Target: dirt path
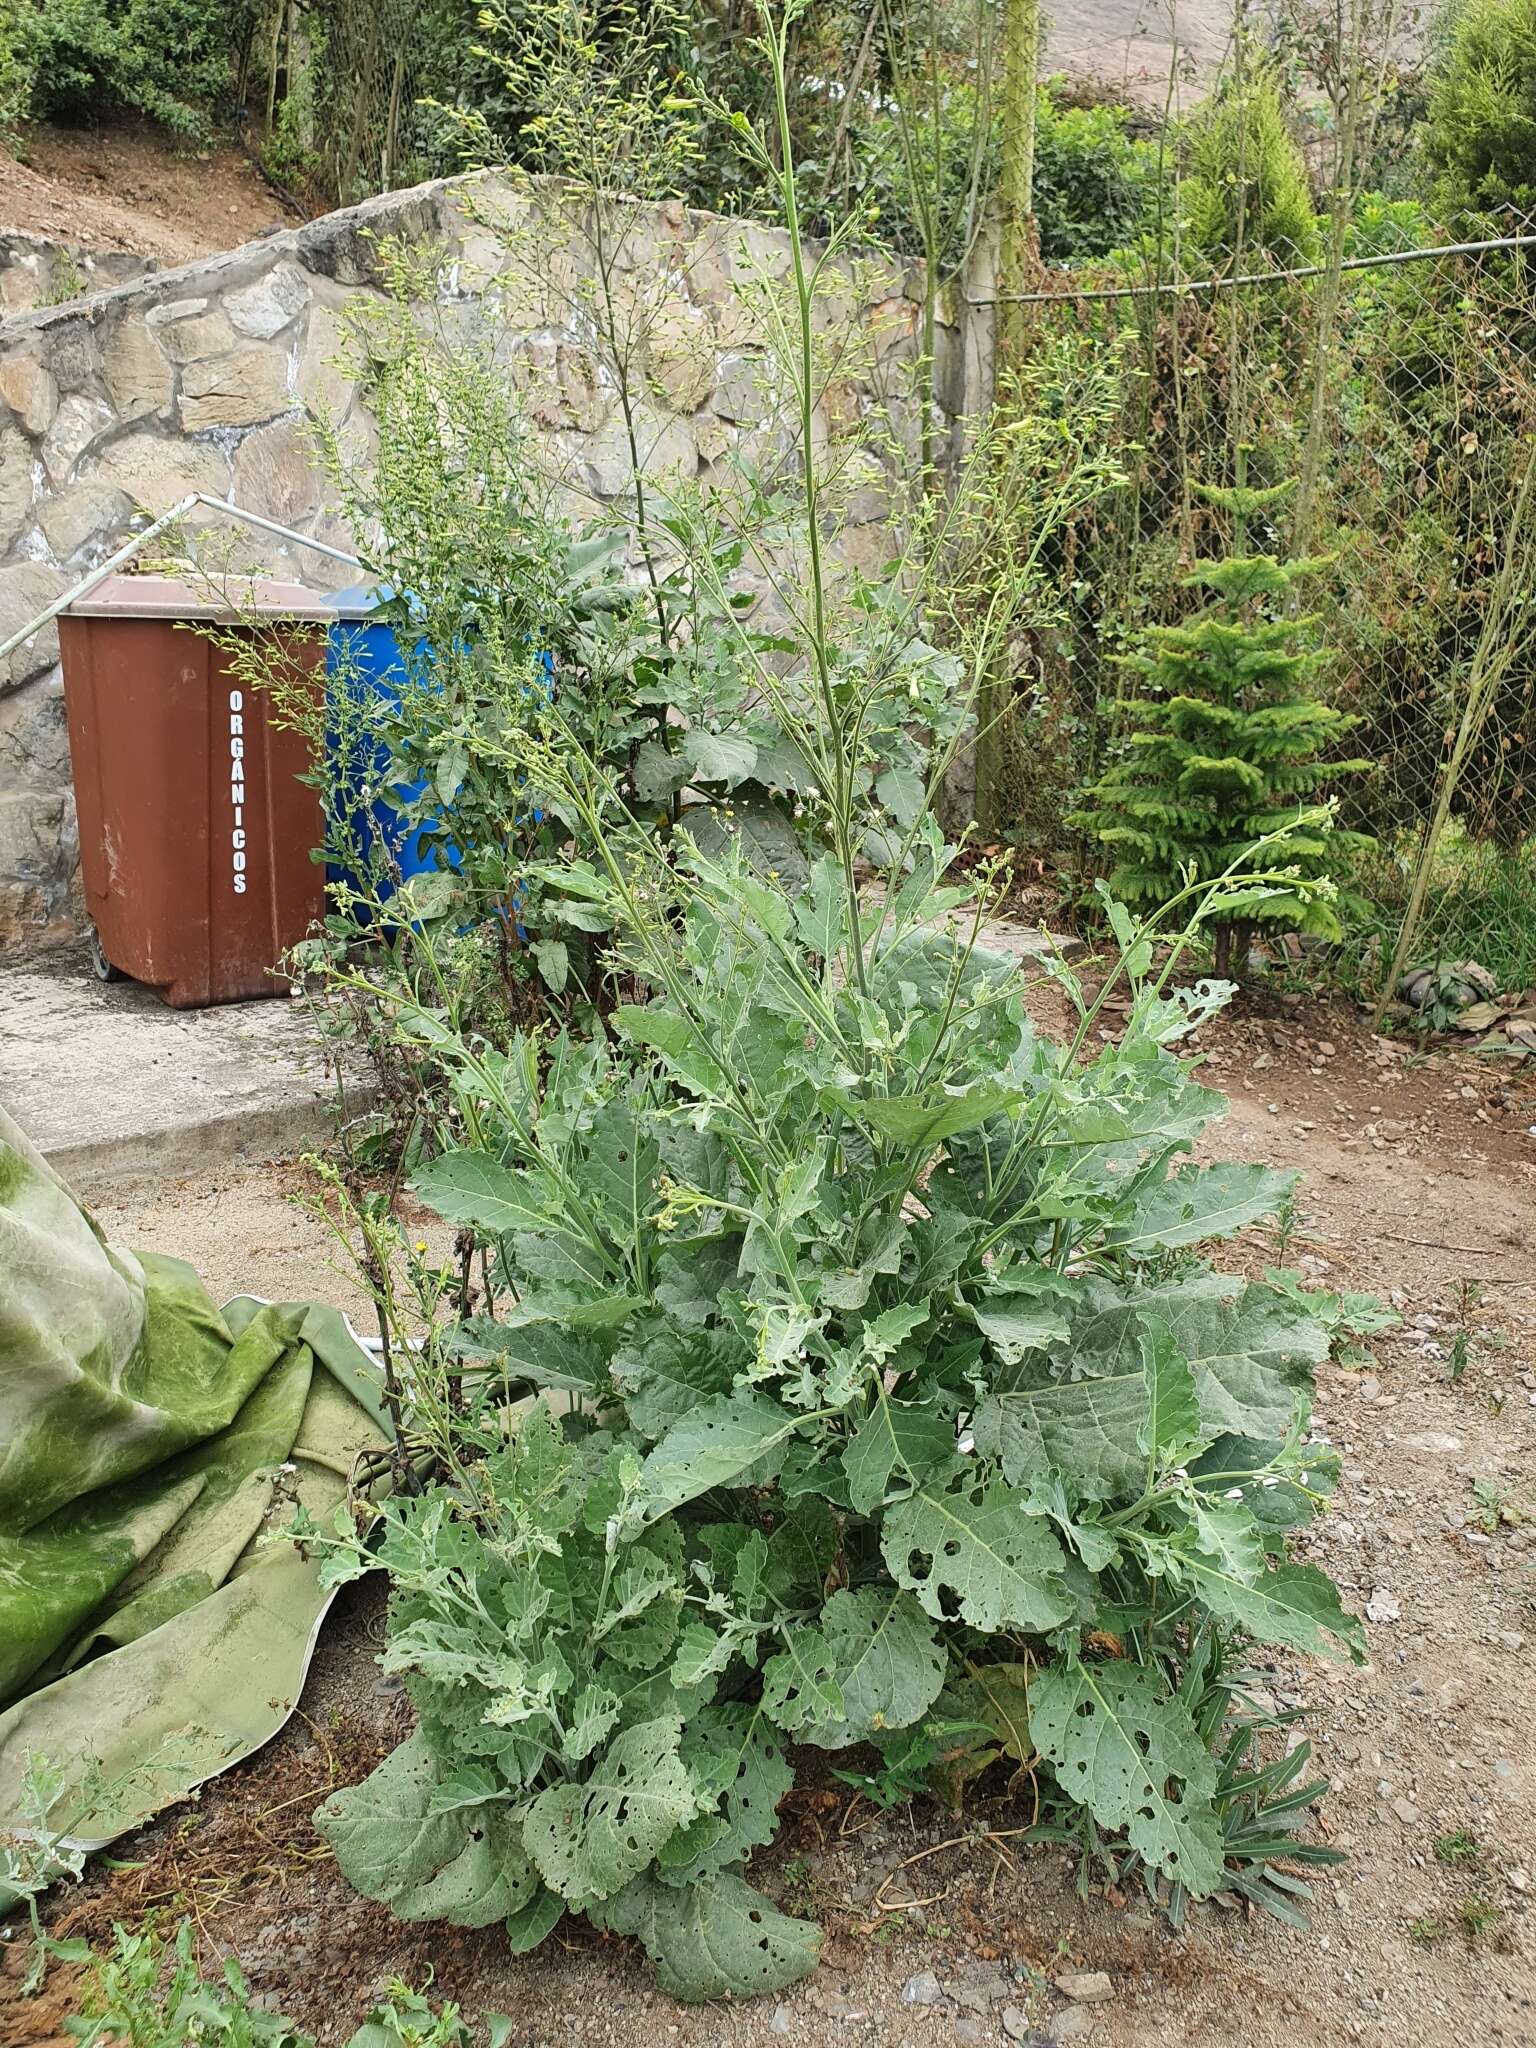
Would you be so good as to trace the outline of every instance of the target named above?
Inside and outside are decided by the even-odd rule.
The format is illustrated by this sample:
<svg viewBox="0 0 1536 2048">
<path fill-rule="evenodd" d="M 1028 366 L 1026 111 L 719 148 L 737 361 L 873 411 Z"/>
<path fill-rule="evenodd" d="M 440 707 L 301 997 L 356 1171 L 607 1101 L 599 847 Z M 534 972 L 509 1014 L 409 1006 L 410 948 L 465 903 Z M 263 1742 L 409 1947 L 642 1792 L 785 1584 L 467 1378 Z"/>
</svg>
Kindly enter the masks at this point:
<svg viewBox="0 0 1536 2048">
<path fill-rule="evenodd" d="M 826 1777 L 801 1780 L 777 1845 L 754 1872 L 774 1895 L 820 1914 L 828 1933 L 821 1971 L 777 2005 L 679 2009 L 658 1995 L 634 1954 L 570 1923 L 536 1960 L 512 1963 L 496 1934 L 401 1926 L 349 1891 L 304 1820 L 330 1783 L 356 1779 L 400 1733 L 403 1702 L 374 1666 L 379 1594 L 363 1591 L 324 1644 L 299 1721 L 260 1758 L 206 1791 L 200 1810 L 153 1828 L 131 1850 L 137 1869 L 92 1879 L 61 1906 L 66 1925 L 95 1934 L 150 1902 L 194 1913 L 207 1941 L 234 1947 L 267 2000 L 336 2041 L 395 1972 L 462 2001 L 467 2014 L 513 2013 L 515 2043 L 678 2044 L 863 2041 L 908 2045 L 1089 2039 L 1105 2048 L 1310 2048 L 1319 2043 L 1425 2048 L 1536 2044 L 1536 1732 L 1529 1701 L 1536 1642 L 1536 1522 L 1499 1519 L 1536 1505 L 1536 1089 L 1505 1087 L 1466 1060 L 1416 1061 L 1371 1039 L 1349 1013 L 1275 1007 L 1214 1026 L 1211 1077 L 1232 1095 L 1232 1116 L 1210 1136 L 1208 1156 L 1263 1160 L 1303 1170 L 1302 1235 L 1290 1251 L 1321 1278 L 1389 1294 L 1405 1317 L 1369 1370 L 1326 1370 L 1317 1419 L 1344 1456 L 1343 1490 L 1307 1546 L 1370 1615 L 1371 1663 L 1361 1672 L 1277 1656 L 1267 1682 L 1279 1698 L 1307 1700 L 1322 1766 L 1335 1780 L 1319 1826 L 1351 1860 L 1321 1880 L 1309 1935 L 1236 1910 L 1200 1909 L 1176 1937 L 1136 1898 L 1077 1900 L 1060 1851 L 1014 1856 L 1003 1831 L 1028 1820 L 1027 1797 L 981 1805 L 962 1822 L 928 1807 L 875 1819 Z M 223 1174 L 115 1195 L 99 1212 L 114 1235 L 195 1258 L 216 1289 L 353 1298 L 327 1273 L 319 1228 L 290 1208 L 293 1172 Z M 1093 2004 L 1065 2002 L 1049 1981 L 1066 1966 L 1109 1972 L 1113 1996 Z M 1434 1843 L 1460 1829 L 1475 1843 L 1471 1861 L 1443 1863 Z M 0 2007 L 0 2040 L 29 2041 L 14 2008 Z"/>
<path fill-rule="evenodd" d="M 20 161 L 0 148 L 0 232 L 14 230 L 92 249 L 126 251 L 164 265 L 179 264 L 232 247 L 285 224 L 282 207 L 243 151 L 227 143 L 200 150 L 186 149 L 146 124 L 127 123 L 95 130 L 40 128 L 28 132 Z"/>
</svg>

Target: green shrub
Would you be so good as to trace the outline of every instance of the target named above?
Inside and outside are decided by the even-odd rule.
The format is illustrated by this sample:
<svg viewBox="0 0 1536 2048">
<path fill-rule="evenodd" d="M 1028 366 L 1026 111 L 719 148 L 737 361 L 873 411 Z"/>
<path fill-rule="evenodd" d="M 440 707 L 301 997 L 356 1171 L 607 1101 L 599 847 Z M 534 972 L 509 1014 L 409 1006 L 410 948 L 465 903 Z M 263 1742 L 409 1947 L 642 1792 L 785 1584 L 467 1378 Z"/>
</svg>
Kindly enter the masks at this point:
<svg viewBox="0 0 1536 2048">
<path fill-rule="evenodd" d="M 1034 194 L 1041 255 L 1049 264 L 1067 264 L 1106 255 L 1134 238 L 1140 228 L 1155 161 L 1155 149 L 1131 136 L 1131 110 L 1115 105 L 1080 105 L 1064 99 L 1062 81 L 1043 83 L 1038 95 Z M 878 237 L 903 252 L 920 253 L 911 172 L 902 143 L 898 116 L 886 106 L 874 104 L 855 127 L 853 193 L 870 207 Z M 963 79 L 946 82 L 936 148 L 931 115 L 921 100 L 908 112 L 920 164 L 941 164 L 939 216 L 948 224 L 947 260 L 954 261 L 964 250 L 968 226 L 966 202 L 982 109 L 975 87 Z M 1001 160 L 1001 138 L 994 121 L 979 143 L 982 194 L 994 190 Z"/>
<path fill-rule="evenodd" d="M 1262 75 L 1250 83 L 1228 86 L 1190 123 L 1188 172 L 1179 191 L 1187 235 L 1195 247 L 1214 260 L 1265 258 L 1282 267 L 1315 262 L 1321 245 L 1304 159 L 1288 127 L 1280 95 L 1273 81 Z"/>
<path fill-rule="evenodd" d="M 1513 227 L 1536 213 L 1536 0 L 1460 0 L 1446 18 L 1441 50 L 1430 76 L 1423 144 L 1430 161 L 1440 170 L 1445 202 L 1463 214 L 1494 214 Z"/>
<path fill-rule="evenodd" d="M 18 0 L 13 46 L 32 83 L 26 112 L 34 119 L 96 119 L 110 110 L 140 112 L 188 141 L 205 139 L 213 111 L 230 95 L 233 59 L 250 31 L 255 10 L 250 0 L 32 0 Z"/>
<path fill-rule="evenodd" d="M 35 68 L 28 27 L 22 17 L 28 0 L 0 0 L 0 144 L 16 143 L 19 129 L 31 115 L 35 85 Z"/>
<path fill-rule="evenodd" d="M 1129 734 L 1125 753 L 1090 793 L 1090 804 L 1078 820 L 1115 858 L 1109 887 L 1135 905 L 1160 905 L 1181 896 L 1191 881 L 1208 884 L 1249 868 L 1293 867 L 1304 887 L 1262 888 L 1216 923 L 1217 972 L 1226 973 L 1234 930 L 1258 921 L 1338 938 L 1342 930 L 1335 907 L 1314 885 L 1362 843 L 1356 835 L 1334 833 L 1325 814 L 1307 806 L 1327 777 L 1365 768 L 1363 761 L 1328 764 L 1328 753 L 1354 722 L 1315 696 L 1319 651 L 1304 638 L 1314 621 L 1286 616 L 1285 599 L 1295 582 L 1321 565 L 1244 554 L 1196 564 L 1183 585 L 1213 593 L 1213 602 L 1187 622 L 1149 629 L 1143 649 L 1130 658 L 1140 686 L 1117 706 Z M 1201 494 L 1245 525 L 1287 494 L 1279 490 L 1206 490 Z"/>
<path fill-rule="evenodd" d="M 1157 167 L 1156 146 L 1132 136 L 1133 112 L 1118 104 L 1075 104 L 1064 98 L 1061 80 L 1041 88 L 1037 112 L 1034 196 L 1042 259 L 1051 264 L 1069 264 L 1109 255 L 1135 241 L 1142 228 Z"/>
</svg>

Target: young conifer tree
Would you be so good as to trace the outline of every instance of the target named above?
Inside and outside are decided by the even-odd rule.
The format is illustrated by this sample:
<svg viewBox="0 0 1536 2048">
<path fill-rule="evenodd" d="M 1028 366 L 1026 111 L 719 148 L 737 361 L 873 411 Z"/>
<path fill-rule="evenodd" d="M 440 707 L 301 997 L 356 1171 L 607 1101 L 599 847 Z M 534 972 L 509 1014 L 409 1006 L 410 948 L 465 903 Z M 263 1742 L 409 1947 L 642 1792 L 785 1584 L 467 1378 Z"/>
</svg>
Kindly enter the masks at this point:
<svg viewBox="0 0 1536 2048">
<path fill-rule="evenodd" d="M 1182 585 L 1214 593 L 1206 607 L 1181 624 L 1150 628 L 1129 663 L 1143 680 L 1119 707 L 1129 735 L 1121 758 L 1087 794 L 1075 821 L 1113 853 L 1110 888 L 1121 900 L 1151 908 L 1173 897 L 1190 880 L 1211 881 L 1243 867 L 1245 850 L 1271 839 L 1251 865 L 1272 870 L 1282 861 L 1303 881 L 1334 880 L 1351 855 L 1368 843 L 1363 835 L 1336 829 L 1314 803 L 1323 783 L 1369 764 L 1328 758 L 1355 721 L 1318 696 L 1318 676 L 1327 657 L 1316 641 L 1317 618 L 1288 616 L 1283 602 L 1297 581 L 1324 565 L 1243 551 L 1247 525 L 1290 493 L 1290 484 L 1267 489 L 1199 487 L 1207 500 L 1232 516 L 1237 551 L 1225 560 L 1198 561 Z M 1259 922 L 1336 939 L 1342 935 L 1337 894 L 1270 888 L 1215 926 L 1216 972 L 1226 974 L 1251 925 Z"/>
</svg>

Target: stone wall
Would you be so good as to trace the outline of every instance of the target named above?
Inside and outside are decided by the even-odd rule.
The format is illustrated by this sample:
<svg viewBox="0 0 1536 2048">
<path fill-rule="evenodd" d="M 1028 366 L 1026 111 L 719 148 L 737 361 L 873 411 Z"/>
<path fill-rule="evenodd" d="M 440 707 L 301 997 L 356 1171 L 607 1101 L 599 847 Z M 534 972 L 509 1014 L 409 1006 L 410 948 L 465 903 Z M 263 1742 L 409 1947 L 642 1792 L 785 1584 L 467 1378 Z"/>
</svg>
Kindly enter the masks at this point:
<svg viewBox="0 0 1536 2048">
<path fill-rule="evenodd" d="M 153 261 L 133 254 L 112 250 L 99 250 L 17 231 L 0 232 L 0 316 L 59 304 L 86 293 L 96 292 L 149 275 L 159 266 Z"/>
<path fill-rule="evenodd" d="M 0 320 L 0 640 L 125 539 L 140 511 L 161 512 L 196 489 L 345 545 L 310 454 L 306 420 L 319 408 L 368 445 L 364 401 L 336 363 L 345 309 L 379 292 L 379 237 L 406 239 L 430 253 L 429 288 L 443 319 L 462 317 L 492 294 L 508 363 L 551 454 L 589 501 L 615 498 L 628 485 L 628 450 L 611 376 L 594 350 L 580 239 L 553 231 L 563 200 L 556 187 L 529 195 L 487 176 L 425 185 L 115 289 Z M 752 328 L 750 278 L 787 267 L 788 253 L 776 231 L 660 205 L 636 220 L 624 256 L 631 289 L 648 300 L 641 358 L 643 443 L 658 461 L 686 475 L 706 472 L 730 443 L 763 430 L 762 350 Z M 77 849 L 56 631 L 50 629 L 0 664 L 0 945 L 21 946 L 70 927 Z M 913 361 L 918 311 L 908 278 L 891 268 L 857 273 L 856 315 L 870 322 L 882 375 Z M 245 550 L 245 563 L 316 581 L 347 581 L 347 571 L 276 544 Z M 871 487 L 841 543 L 855 560 L 879 553 L 885 518 L 881 492 Z M 873 394 L 845 380 L 831 388 L 818 431 L 835 433 L 837 408 L 858 410 Z"/>
</svg>

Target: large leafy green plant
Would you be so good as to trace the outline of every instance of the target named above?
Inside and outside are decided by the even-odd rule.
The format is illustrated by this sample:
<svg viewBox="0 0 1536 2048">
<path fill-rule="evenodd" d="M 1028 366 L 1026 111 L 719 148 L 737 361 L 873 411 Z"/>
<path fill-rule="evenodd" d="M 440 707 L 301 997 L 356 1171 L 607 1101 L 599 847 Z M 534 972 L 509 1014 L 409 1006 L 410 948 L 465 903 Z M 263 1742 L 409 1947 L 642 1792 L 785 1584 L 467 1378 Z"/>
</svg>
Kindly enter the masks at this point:
<svg viewBox="0 0 1536 2048">
<path fill-rule="evenodd" d="M 416 1177 L 423 1198 L 494 1249 L 507 1306 L 442 1333 L 468 1407 L 445 1432 L 452 1484 L 384 1509 L 381 1558 L 394 1584 L 387 1666 L 403 1672 L 421 1720 L 411 1744 L 321 1815 L 345 1871 L 405 1916 L 507 1921 L 514 1947 L 540 1939 L 567 1906 L 644 1940 L 677 1996 L 771 1989 L 811 1966 L 816 1937 L 751 1894 L 739 1866 L 771 1836 L 790 1774 L 785 1744 L 901 1746 L 932 1721 L 973 1733 L 945 1754 L 995 1755 L 999 1692 L 1023 1688 L 1014 1716 L 1060 1800 L 1195 1898 L 1227 1882 L 1220 1766 L 1185 1687 L 1188 1646 L 1204 1627 L 1300 1651 L 1359 1650 L 1359 1630 L 1320 1571 L 1285 1559 L 1285 1540 L 1331 1489 L 1331 1454 L 1307 1441 L 1310 1374 L 1329 1346 L 1325 1324 L 1288 1290 L 1215 1272 L 1189 1255 L 1279 1207 L 1292 1178 L 1257 1166 L 1171 1167 L 1222 1105 L 1172 1049 L 1223 995 L 1139 982 L 1125 1039 L 1082 1065 L 1095 1013 L 1059 1048 L 1029 1029 L 1013 964 L 932 923 L 960 906 L 931 880 L 942 850 L 923 832 L 918 885 L 852 917 L 835 860 L 822 858 L 799 893 L 757 879 L 740 859 L 645 866 L 639 837 L 614 883 L 591 878 L 655 998 L 616 1011 L 617 1047 L 457 1048 L 461 1086 L 488 1142 L 441 1157 Z M 323 1539 L 335 1572 L 366 1569 L 369 1543 L 347 1525 Z M 512 1403 L 533 1388 L 546 1395 L 506 1433 Z"/>
<path fill-rule="evenodd" d="M 0 12 L 0 39 L 26 90 L 16 94 L 15 118 L 73 121 L 109 110 L 142 113 L 188 143 L 207 143 L 212 131 L 211 115 L 232 95 L 235 70 L 255 26 L 256 8 L 240 0 L 232 5 L 209 0 L 52 0 L 45 6 L 10 0 Z"/>
<path fill-rule="evenodd" d="M 1286 108 L 1275 78 L 1262 68 L 1255 76 L 1231 78 L 1190 124 L 1189 167 L 1179 192 L 1187 237 L 1207 258 L 1302 266 L 1317 259 L 1320 244 L 1317 218 L 1312 203 L 1305 160 L 1287 127 Z"/>
<path fill-rule="evenodd" d="M 1487 234 L 1513 233 L 1526 227 L 1536 200 L 1536 10 L 1529 0 L 1469 0 L 1469 4 L 1444 9 L 1436 25 L 1437 48 L 1428 83 L 1428 111 L 1420 136 L 1427 156 L 1442 174 L 1442 198 L 1460 220 L 1488 221 Z"/>
<path fill-rule="evenodd" d="M 1155 972 L 1151 939 L 1111 906 L 1134 999 L 1121 1042 L 1101 1045 L 1096 1004 L 1059 968 L 1076 1027 L 1057 1045 L 1031 1027 L 1015 961 L 980 945 L 987 879 L 959 882 L 930 802 L 970 704 L 1033 592 L 1033 569 L 950 615 L 954 643 L 941 662 L 921 631 L 944 586 L 912 563 L 885 584 L 833 584 L 812 435 L 817 279 L 798 233 L 795 178 L 763 161 L 784 199 L 791 257 L 784 331 L 800 415 L 797 569 L 775 647 L 737 641 L 764 717 L 804 768 L 792 862 L 722 807 L 658 836 L 624 773 L 586 748 L 555 695 L 500 725 L 503 760 L 572 836 L 557 881 L 604 932 L 612 1007 L 601 1039 L 532 1031 L 501 1042 L 447 1028 L 432 1005 L 399 1006 L 398 1030 L 429 1051 L 453 1098 L 441 1127 L 467 1136 L 415 1172 L 415 1189 L 483 1258 L 479 1301 L 416 1275 L 417 1301 L 436 1312 L 403 1369 L 415 1444 L 439 1475 L 425 1491 L 302 1533 L 334 1580 L 383 1564 L 392 1583 L 385 1665 L 402 1674 L 418 1718 L 410 1741 L 318 1816 L 346 1874 L 405 1918 L 503 1925 L 515 1950 L 531 1949 L 569 1909 L 647 1946 L 664 1989 L 685 1999 L 775 1990 L 815 1965 L 819 1931 L 773 1907 L 745 1874 L 793 1778 L 789 1745 L 884 1752 L 877 1777 L 908 1785 L 929 1766 L 952 1791 L 1006 1749 L 1053 1789 L 1046 1828 L 1196 1898 L 1239 1878 L 1257 1897 L 1301 1809 L 1292 1773 L 1251 1770 L 1227 1651 L 1245 1641 L 1360 1655 L 1360 1631 L 1322 1572 L 1287 1559 L 1286 1539 L 1328 1496 L 1334 1463 L 1308 1436 L 1311 1378 L 1329 1331 L 1293 1289 L 1212 1270 L 1196 1254 L 1281 1206 L 1292 1178 L 1260 1167 L 1180 1164 L 1221 1103 L 1177 1050 L 1227 988 L 1176 989 L 1177 944 Z M 924 727 L 935 678 L 952 696 L 949 732 L 900 814 L 881 792 L 906 697 Z M 529 654 L 490 625 L 484 654 L 509 706 L 526 707 Z M 939 513 L 938 564 L 988 512 L 961 492 Z M 1068 421 L 1009 427 L 1015 445 L 1071 441 Z M 789 160 L 781 31 L 767 39 Z M 1050 503 L 1091 487 L 1071 464 Z"/>
</svg>

